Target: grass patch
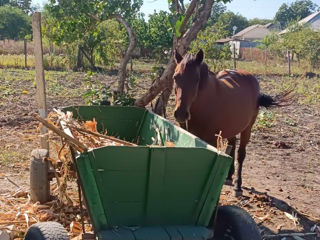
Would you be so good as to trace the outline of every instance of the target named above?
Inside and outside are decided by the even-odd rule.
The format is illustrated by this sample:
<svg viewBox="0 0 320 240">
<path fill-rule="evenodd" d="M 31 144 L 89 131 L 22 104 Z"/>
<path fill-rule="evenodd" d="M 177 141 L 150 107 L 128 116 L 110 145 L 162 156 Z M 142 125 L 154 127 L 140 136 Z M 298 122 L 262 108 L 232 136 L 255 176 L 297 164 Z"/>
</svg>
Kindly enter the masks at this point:
<svg viewBox="0 0 320 240">
<path fill-rule="evenodd" d="M 8 54 L 10 55 L 1 55 L 0 58 L 0 67 L 7 68 L 25 68 L 25 56 L 23 55 L 12 55 Z M 32 55 L 28 55 L 27 58 L 27 67 L 29 68 L 33 68 L 34 66 L 34 56 Z"/>
<path fill-rule="evenodd" d="M 315 77 L 310 79 L 308 78 L 292 77 L 279 77 L 263 76 L 260 80 L 260 85 L 263 92 L 274 95 L 287 91 L 292 88 L 293 92 L 294 100 L 298 102 L 299 104 L 318 105 L 320 104 L 320 78 Z"/>
<path fill-rule="evenodd" d="M 0 165 L 7 166 L 12 165 L 10 164 L 15 163 L 25 161 L 30 157 L 25 155 L 18 152 L 15 150 L 5 149 L 1 151 L 0 158 Z"/>
<path fill-rule="evenodd" d="M 254 125 L 253 126 L 252 131 L 262 131 L 272 127 L 276 126 L 276 117 L 273 111 L 268 110 L 264 109 L 261 109 L 258 114 L 257 118 Z"/>
<path fill-rule="evenodd" d="M 43 56 L 43 60 L 44 68 L 47 70 L 60 70 L 58 71 L 66 70 L 70 70 L 72 65 L 67 57 L 58 55 L 49 55 L 47 54 Z M 6 55 L 0 55 L 0 67 L 3 68 L 18 68 L 22 69 L 25 68 L 25 56 L 23 55 L 13 55 L 10 54 Z M 35 66 L 35 62 L 34 55 L 28 55 L 27 58 L 27 68 L 34 68 Z"/>
</svg>

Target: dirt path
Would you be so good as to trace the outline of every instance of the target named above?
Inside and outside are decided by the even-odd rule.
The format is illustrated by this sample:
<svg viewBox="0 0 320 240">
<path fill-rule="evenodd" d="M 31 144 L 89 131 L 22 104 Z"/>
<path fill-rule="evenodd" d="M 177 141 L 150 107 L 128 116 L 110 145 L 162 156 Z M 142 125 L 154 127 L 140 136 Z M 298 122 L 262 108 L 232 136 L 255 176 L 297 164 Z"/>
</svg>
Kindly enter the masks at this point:
<svg viewBox="0 0 320 240">
<path fill-rule="evenodd" d="M 225 186 L 220 199 L 223 204 L 236 204 L 246 209 L 255 219 L 261 228 L 263 234 L 294 231 L 308 232 L 311 226 L 316 223 L 320 224 L 320 150 L 320 105 L 308 105 L 295 102 L 289 106 L 262 113 L 258 119 L 247 152 L 247 156 L 244 166 L 243 175 L 244 197 L 237 199 L 232 196 L 232 188 Z M 31 150 L 37 146 L 36 131 L 38 124 L 31 120 L 29 113 L 36 110 L 34 99 L 34 89 L 30 88 L 28 94 L 14 93 L 1 100 L 0 109 L 0 147 L 1 151 L 0 162 L 0 196 L 6 196 L 13 193 L 17 188 L 9 179 L 24 189 L 28 190 L 29 158 Z M 76 94 L 64 97 L 50 93 L 49 98 L 49 108 L 83 103 L 81 97 Z M 263 88 L 272 92 L 273 86 L 272 78 L 265 77 Z M 298 213 L 299 222 L 295 223 L 283 213 Z M 29 80 L 16 83 L 20 89 L 24 89 L 31 84 L 32 78 Z M 79 85 L 76 81 L 81 81 L 78 73 L 71 87 L 75 92 Z M 138 83 L 144 86 L 151 84 L 147 81 Z M 5 203 L 0 201 L 0 207 Z"/>
</svg>

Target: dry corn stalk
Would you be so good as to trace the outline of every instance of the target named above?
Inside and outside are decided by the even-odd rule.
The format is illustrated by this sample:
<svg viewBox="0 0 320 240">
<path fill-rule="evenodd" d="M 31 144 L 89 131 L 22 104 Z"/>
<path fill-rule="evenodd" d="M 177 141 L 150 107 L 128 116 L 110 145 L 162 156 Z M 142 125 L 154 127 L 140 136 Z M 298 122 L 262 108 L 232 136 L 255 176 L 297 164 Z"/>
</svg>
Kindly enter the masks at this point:
<svg viewBox="0 0 320 240">
<path fill-rule="evenodd" d="M 101 134 L 97 131 L 97 122 L 95 119 L 83 122 L 81 122 L 73 118 L 72 112 L 65 113 L 58 109 L 59 110 L 54 109 L 54 111 L 49 113 L 47 119 L 44 119 L 35 114 L 34 115 L 35 119 L 52 131 L 49 135 L 51 141 L 54 145 L 56 152 L 57 158 L 50 156 L 49 161 L 53 168 L 55 176 L 57 180 L 57 185 L 52 191 L 58 195 L 59 199 L 69 205 L 73 205 L 73 202 L 67 192 L 68 183 L 73 177 L 74 173 L 71 169 L 72 163 L 72 158 L 68 145 L 79 152 L 83 152 L 95 148 L 105 146 L 137 146 L 134 144 L 114 137 Z M 52 132 L 61 137 L 61 144 L 58 144 L 53 137 Z"/>
<path fill-rule="evenodd" d="M 222 137 L 222 133 L 220 130 L 219 134 L 214 135 L 217 136 L 217 147 L 216 147 L 218 151 L 223 152 L 225 152 L 227 148 L 228 144 L 228 140 L 223 138 Z"/>
</svg>

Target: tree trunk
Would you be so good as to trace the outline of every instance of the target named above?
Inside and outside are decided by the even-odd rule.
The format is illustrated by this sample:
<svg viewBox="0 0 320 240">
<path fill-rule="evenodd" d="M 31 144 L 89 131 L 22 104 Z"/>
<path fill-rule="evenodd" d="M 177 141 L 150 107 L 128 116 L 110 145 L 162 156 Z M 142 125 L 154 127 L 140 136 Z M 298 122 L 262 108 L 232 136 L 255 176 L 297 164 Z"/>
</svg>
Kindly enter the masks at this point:
<svg viewBox="0 0 320 240">
<path fill-rule="evenodd" d="M 83 68 L 83 54 L 80 48 L 82 47 L 78 46 L 77 61 L 75 70 L 77 71 L 82 68 Z"/>
<path fill-rule="evenodd" d="M 118 75 L 119 79 L 117 91 L 120 93 L 123 93 L 124 91 L 125 82 L 126 80 L 127 66 L 136 44 L 136 38 L 128 22 L 125 20 L 119 15 L 118 15 L 114 17 L 116 18 L 115 19 L 122 24 L 125 28 L 129 36 L 129 45 L 127 50 L 125 54 L 120 63 L 120 66 Z"/>
<path fill-rule="evenodd" d="M 140 98 L 136 100 L 135 104 L 136 106 L 145 107 L 149 103 L 161 92 L 160 100 L 158 100 L 156 105 L 154 109 L 154 112 L 164 116 L 166 107 L 171 94 L 173 85 L 173 81 L 172 77 L 175 69 L 176 64 L 172 55 L 168 64 L 166 68 L 161 77 L 157 79 L 152 85 L 148 91 Z M 182 30 L 182 36 L 178 39 L 175 37 L 173 41 L 173 50 L 177 50 L 181 55 L 185 54 L 186 50 L 189 46 L 191 42 L 195 39 L 198 33 L 207 21 L 210 15 L 212 7 L 214 0 L 206 0 L 203 7 L 195 8 L 202 12 L 196 15 L 200 16 L 191 24 L 189 29 L 184 32 L 184 29 L 179 29 Z M 181 25 L 184 27 L 194 11 L 195 5 L 196 0 L 192 0 L 187 10 L 185 19 Z"/>
<path fill-rule="evenodd" d="M 79 48 L 83 55 L 86 57 L 90 64 L 92 70 L 95 70 L 96 68 L 93 60 L 93 56 L 89 56 L 85 50 L 84 51 L 83 47 L 79 46 Z"/>
</svg>

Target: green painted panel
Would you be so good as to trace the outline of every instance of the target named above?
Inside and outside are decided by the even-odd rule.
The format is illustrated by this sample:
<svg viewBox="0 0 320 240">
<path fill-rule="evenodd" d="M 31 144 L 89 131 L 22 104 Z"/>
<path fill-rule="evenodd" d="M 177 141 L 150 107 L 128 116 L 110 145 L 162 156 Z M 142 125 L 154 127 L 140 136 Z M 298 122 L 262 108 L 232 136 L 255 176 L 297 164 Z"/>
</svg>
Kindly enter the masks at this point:
<svg viewBox="0 0 320 240">
<path fill-rule="evenodd" d="M 200 210 L 196 207 L 199 205 L 200 199 L 208 177 L 210 173 L 210 168 L 215 155 L 211 152 L 205 149 L 179 148 L 151 148 L 150 161 L 150 170 L 147 213 L 148 221 L 154 224 L 195 224 Z"/>
<path fill-rule="evenodd" d="M 176 147 L 202 147 L 207 148 L 211 150 L 216 151 L 216 149 L 199 138 L 193 135 L 181 128 L 172 124 L 171 122 L 157 115 L 147 112 L 145 115 L 142 126 L 139 132 L 139 145 L 164 145 L 164 142 L 169 141 L 174 143 Z"/>
<path fill-rule="evenodd" d="M 98 232 L 100 229 L 104 229 L 108 227 L 108 224 L 105 212 L 100 198 L 98 197 L 100 194 L 97 187 L 94 175 L 93 174 L 92 167 L 90 163 L 90 153 L 85 153 L 77 158 L 77 168 L 81 183 L 83 192 L 85 197 L 87 206 L 89 209 L 90 216 L 93 224 L 95 228 Z"/>
<path fill-rule="evenodd" d="M 74 117 L 82 121 L 91 120 L 95 118 L 98 123 L 98 131 L 104 134 L 106 130 L 109 135 L 118 137 L 125 140 L 132 141 L 136 138 L 144 115 L 147 111 L 145 109 L 133 107 L 109 106 L 77 106 L 75 107 L 70 107 L 62 109 L 65 111 L 72 111 Z"/>
<path fill-rule="evenodd" d="M 144 212 L 147 178 L 147 173 L 149 149 L 145 147 L 105 147 L 93 150 L 94 158 L 91 162 L 94 172 L 102 203 L 110 226 L 119 225 L 128 225 L 141 224 L 144 218 Z"/>
</svg>

